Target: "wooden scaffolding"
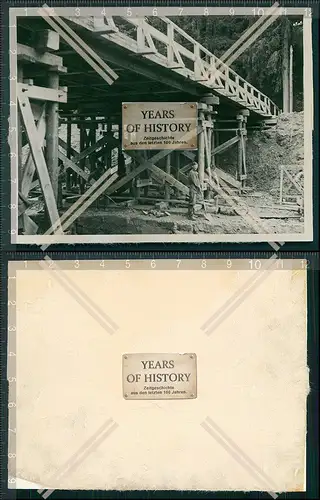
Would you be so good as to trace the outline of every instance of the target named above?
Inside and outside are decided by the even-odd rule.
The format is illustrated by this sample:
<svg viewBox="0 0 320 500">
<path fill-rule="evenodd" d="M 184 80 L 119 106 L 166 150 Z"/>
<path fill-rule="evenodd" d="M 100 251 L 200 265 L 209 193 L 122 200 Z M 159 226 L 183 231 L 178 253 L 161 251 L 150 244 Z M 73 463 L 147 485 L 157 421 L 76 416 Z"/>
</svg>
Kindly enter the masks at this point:
<svg viewBox="0 0 320 500">
<path fill-rule="evenodd" d="M 30 217 L 30 193 L 40 186 L 43 197 L 48 227 L 54 227 L 54 232 L 63 232 L 65 226 L 59 222 L 61 215 L 72 202 L 80 198 L 100 177 L 105 176 L 98 195 L 86 200 L 85 209 L 99 197 L 104 199 L 104 208 L 110 201 L 133 200 L 149 203 L 166 201 L 168 205 L 187 202 L 189 194 L 188 175 L 193 161 L 198 161 L 199 175 L 205 200 L 210 200 L 211 193 L 219 194 L 224 187 L 240 195 L 246 188 L 247 173 L 246 164 L 246 125 L 250 110 L 235 108 L 233 119 L 216 119 L 220 114 L 218 97 L 208 92 L 198 98 L 198 152 L 173 150 L 149 151 L 122 151 L 121 100 L 115 113 L 109 114 L 96 105 L 86 110 L 81 101 L 68 110 L 69 88 L 59 81 L 66 82 L 66 77 L 72 75 L 64 64 L 63 56 L 56 54 L 61 39 L 88 63 L 103 78 L 105 85 L 110 85 L 110 73 L 114 82 L 118 75 L 97 56 L 93 50 L 77 35 L 60 23 L 58 31 L 50 18 L 50 29 L 38 31 L 37 44 L 32 46 L 18 43 L 17 57 L 18 69 L 17 96 L 18 101 L 19 185 L 19 207 L 20 231 L 29 234 L 35 234 L 39 228 Z M 238 147 L 235 177 L 218 167 L 217 158 L 231 147 Z M 43 69 L 41 85 L 29 75 L 37 74 L 38 67 Z M 232 136 L 221 143 L 224 132 Z M 76 134 L 79 148 L 74 148 L 73 141 Z M 30 150 L 27 155 L 22 154 L 27 143 Z M 59 135 L 62 126 L 65 130 L 64 136 Z M 158 92 L 155 96 L 154 101 L 162 97 Z M 116 177 L 109 177 L 116 171 Z"/>
</svg>

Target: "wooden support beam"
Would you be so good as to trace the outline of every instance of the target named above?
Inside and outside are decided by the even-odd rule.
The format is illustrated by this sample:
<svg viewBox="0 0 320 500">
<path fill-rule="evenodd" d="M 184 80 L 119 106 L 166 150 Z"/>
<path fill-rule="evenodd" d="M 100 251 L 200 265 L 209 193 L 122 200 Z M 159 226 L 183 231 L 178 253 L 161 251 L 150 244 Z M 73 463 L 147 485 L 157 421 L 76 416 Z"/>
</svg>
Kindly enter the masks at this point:
<svg viewBox="0 0 320 500">
<path fill-rule="evenodd" d="M 300 194 L 303 194 L 303 190 L 299 184 L 296 181 L 289 171 L 286 167 L 287 166 L 283 166 L 284 173 L 285 173 L 291 182 Z"/>
<path fill-rule="evenodd" d="M 96 151 L 101 148 L 109 141 L 110 141 L 110 137 L 106 136 L 104 136 L 93 145 L 85 149 L 75 156 L 73 159 L 74 162 L 77 163 L 83 159 L 89 156 Z"/>
<path fill-rule="evenodd" d="M 211 109 L 208 110 L 207 119 L 209 123 L 209 126 L 207 131 L 207 135 L 208 151 L 209 163 L 208 167 L 210 170 L 213 162 L 211 161 L 214 160 L 214 155 L 212 155 L 212 144 L 213 130 L 212 132 L 213 125 L 212 112 L 212 107 L 210 107 Z"/>
<path fill-rule="evenodd" d="M 18 189 L 21 190 L 23 175 L 22 146 L 22 129 L 21 116 L 19 112 L 17 114 L 17 144 L 18 174 Z M 18 82 L 22 82 L 23 80 L 23 70 L 22 66 L 18 64 L 17 71 L 17 78 Z"/>
<path fill-rule="evenodd" d="M 109 140 L 106 145 L 106 149 L 105 156 L 106 165 L 111 165 L 112 151 L 112 149 L 110 145 Z M 112 124 L 108 124 L 107 127 L 107 133 L 112 131 Z"/>
<path fill-rule="evenodd" d="M 103 16 L 105 17 L 94 17 L 93 20 L 93 24 L 94 32 L 100 34 L 104 34 L 115 33 L 119 32 L 119 30 L 115 24 L 112 17 L 107 17 Z"/>
<path fill-rule="evenodd" d="M 41 101 L 47 101 L 65 103 L 67 102 L 67 94 L 66 90 L 41 87 L 40 86 L 28 85 L 21 83 L 16 84 L 18 88 L 17 90 L 27 95 L 29 99 L 33 99 Z"/>
<path fill-rule="evenodd" d="M 216 166 L 215 171 L 219 178 L 221 179 L 232 186 L 238 189 L 242 186 L 241 185 L 239 181 L 238 181 L 233 177 L 230 175 L 217 167 Z M 195 154 L 189 151 L 183 151 L 182 154 L 187 157 L 193 161 L 194 161 L 195 157 Z M 190 164 L 182 168 L 184 168 L 188 167 L 192 165 L 192 161 Z"/>
<path fill-rule="evenodd" d="M 238 136 L 239 134 L 238 148 L 237 168 L 236 176 L 237 174 L 237 180 L 241 181 L 242 167 L 242 162 L 243 158 L 242 153 L 242 140 L 241 142 L 242 126 L 243 116 L 238 114 L 237 118 L 238 124 Z"/>
<path fill-rule="evenodd" d="M 212 152 L 213 155 L 219 154 L 225 151 L 232 146 L 238 142 L 240 138 L 238 137 L 240 136 L 235 136 L 222 144 L 216 147 Z"/>
<path fill-rule="evenodd" d="M 48 171 L 51 181 L 52 187 L 56 201 L 58 198 L 58 180 L 59 174 L 58 151 L 59 118 L 58 110 L 59 106 L 58 102 L 49 102 L 47 105 L 47 116 L 46 139 L 46 159 Z M 58 91 L 59 85 L 59 77 L 58 73 L 50 72 L 48 76 L 48 85 L 52 90 Z"/>
<path fill-rule="evenodd" d="M 205 118 L 204 112 L 203 111 L 199 111 L 199 124 L 201 128 L 199 135 L 198 144 L 198 164 L 199 168 L 198 169 L 201 188 L 203 188 L 205 169 L 205 142 L 203 122 Z M 199 108 L 202 109 L 204 105 L 203 103 L 199 103 Z"/>
<path fill-rule="evenodd" d="M 126 151 L 127 155 L 132 157 L 136 161 L 140 162 L 140 165 L 132 170 L 129 174 L 122 178 L 116 183 L 115 182 L 116 187 L 114 190 L 114 186 L 111 186 L 112 192 L 117 190 L 124 185 L 132 180 L 138 175 L 148 168 L 150 167 L 154 167 L 156 162 L 160 161 L 163 157 L 164 159 L 169 153 L 170 155 L 170 150 L 162 150 L 157 153 L 147 160 L 143 156 L 142 154 L 137 151 Z"/>
<path fill-rule="evenodd" d="M 191 82 L 185 81 L 181 82 L 180 80 L 169 77 L 164 74 L 154 71 L 154 68 L 148 67 L 143 61 L 139 61 L 129 55 L 122 55 L 120 59 L 117 54 L 112 51 L 106 51 L 102 50 L 98 43 L 93 40 L 90 44 L 101 57 L 106 60 L 119 66 L 121 66 L 126 70 L 132 71 L 136 73 L 140 76 L 142 75 L 156 81 L 178 89 L 183 92 L 190 92 L 191 95 L 199 96 L 202 92 Z M 74 17 L 69 19 L 74 23 L 78 24 L 78 20 Z"/>
<path fill-rule="evenodd" d="M 70 120 L 68 120 L 67 125 L 67 138 L 66 149 L 67 157 L 70 159 L 72 155 L 71 134 L 72 136 L 72 125 Z M 60 137 L 59 139 L 59 146 L 60 144 Z"/>
<path fill-rule="evenodd" d="M 240 138 L 242 146 L 242 174 L 240 179 L 242 182 L 242 187 L 246 186 L 247 171 L 246 164 L 246 138 L 247 140 L 246 133 L 246 117 L 243 122 L 243 126 L 242 133 Z"/>
<path fill-rule="evenodd" d="M 37 32 L 37 49 L 41 52 L 46 50 L 50 52 L 59 50 L 60 40 L 59 35 L 56 31 L 47 29 L 46 30 L 42 30 Z"/>
<path fill-rule="evenodd" d="M 32 182 L 36 168 L 34 164 L 33 157 L 30 150 L 29 154 L 27 158 L 25 166 L 23 170 L 23 175 L 21 187 L 21 192 L 23 196 L 28 197 L 29 192 L 32 187 Z M 46 129 L 46 110 L 44 105 L 42 109 L 42 112 L 37 125 L 37 141 L 42 148 L 45 137 Z"/>
<path fill-rule="evenodd" d="M 43 111 L 43 107 L 45 103 L 32 101 L 33 102 L 30 102 L 32 110 L 32 111 L 35 121 L 39 120 L 41 116 Z"/>
<path fill-rule="evenodd" d="M 181 172 L 180 171 L 179 177 L 180 178 L 176 180 L 178 180 L 184 184 L 189 187 L 189 181 L 188 176 Z"/>
<path fill-rule="evenodd" d="M 241 183 L 234 178 L 234 177 L 217 167 L 216 167 L 215 171 L 218 176 L 218 178 L 222 180 L 231 186 L 236 188 L 239 189 L 241 188 Z"/>
<path fill-rule="evenodd" d="M 26 214 L 26 210 L 29 208 L 30 204 L 26 198 L 22 194 L 19 190 L 18 193 L 18 221 L 19 233 L 22 228 L 23 233 L 28 235 L 32 235 L 36 234 L 38 229 L 38 225 Z"/>
<path fill-rule="evenodd" d="M 68 25 L 57 16 L 53 19 L 51 19 L 49 13 L 44 9 L 39 9 L 39 13 L 42 17 L 65 41 L 69 45 L 110 85 L 119 77 L 84 41 L 81 37 L 76 34 Z"/>
<path fill-rule="evenodd" d="M 169 154 L 166 158 L 166 174 L 170 175 L 171 170 L 171 166 L 170 161 L 171 154 Z M 170 198 L 170 190 L 168 184 L 166 184 L 165 187 L 165 198 L 168 202 Z"/>
<path fill-rule="evenodd" d="M 17 43 L 17 61 L 23 61 L 32 63 L 36 63 L 42 65 L 49 66 L 53 69 L 58 72 L 65 73 L 67 72 L 67 68 L 63 67 L 63 61 L 62 57 L 52 54 L 48 52 L 38 52 L 33 48 L 29 46 Z"/>
<path fill-rule="evenodd" d="M 82 169 L 71 160 L 63 153 L 60 150 L 58 153 L 59 160 L 60 158 L 62 162 L 63 162 L 66 168 L 70 168 L 86 181 L 88 180 L 88 174 L 85 173 L 83 169 Z"/>
<path fill-rule="evenodd" d="M 189 195 L 189 188 L 181 182 L 174 178 L 172 175 L 165 172 L 161 169 L 158 167 L 154 165 L 149 165 L 147 169 L 151 172 L 151 176 L 155 178 L 156 180 L 161 181 L 167 183 L 184 194 L 185 196 Z"/>
<path fill-rule="evenodd" d="M 59 222 L 59 215 L 53 190 L 45 159 L 42 150 L 41 146 L 38 141 L 38 136 L 37 131 L 33 117 L 30 103 L 27 97 L 18 92 L 17 94 L 19 106 L 25 128 L 27 135 L 30 148 L 34 163 L 36 167 L 46 206 L 50 220 L 51 225 L 57 224 L 56 233 L 60 234 L 62 233 L 61 226 Z"/>
<path fill-rule="evenodd" d="M 211 163 L 213 170 L 216 167 L 215 156 L 213 152 L 215 148 L 215 134 L 214 130 L 215 126 L 215 121 L 211 116 L 211 121 L 212 125 L 210 137 L 211 137 Z"/>
<path fill-rule="evenodd" d="M 64 141 L 64 140 L 59 137 L 59 142 L 58 140 L 59 146 L 60 146 L 64 149 L 68 156 L 68 143 Z M 71 147 L 70 153 L 70 159 L 73 156 L 75 156 L 79 153 L 76 150 Z"/>
<path fill-rule="evenodd" d="M 143 164 L 139 166 L 122 178 L 120 179 L 107 189 L 106 194 L 111 194 L 119 189 L 131 181 L 142 172 L 147 169 L 148 164 L 147 163 L 143 163 Z"/>
</svg>

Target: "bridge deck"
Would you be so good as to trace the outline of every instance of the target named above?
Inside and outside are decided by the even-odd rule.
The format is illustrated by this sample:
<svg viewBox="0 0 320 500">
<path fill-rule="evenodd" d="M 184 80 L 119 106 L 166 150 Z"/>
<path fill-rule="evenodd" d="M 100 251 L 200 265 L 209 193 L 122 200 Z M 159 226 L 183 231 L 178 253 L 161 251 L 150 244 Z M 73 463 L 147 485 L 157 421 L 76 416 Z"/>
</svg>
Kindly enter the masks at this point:
<svg viewBox="0 0 320 500">
<path fill-rule="evenodd" d="M 204 93 L 209 91 L 228 100 L 261 116 L 265 118 L 273 117 L 279 115 L 279 109 L 269 98 L 237 74 L 228 66 L 169 19 L 164 17 L 156 19 L 157 25 L 162 24 L 161 30 L 152 25 L 152 19 L 119 17 L 115 18 L 87 18 L 65 17 L 74 26 L 87 29 L 88 34 L 93 35 L 96 39 L 113 44 L 128 53 L 132 58 L 136 57 L 148 64 L 152 63 L 154 72 L 162 67 L 170 71 L 174 75 L 182 77 L 188 85 L 192 84 L 203 89 Z M 105 57 L 108 61 L 108 53 L 106 52 Z"/>
</svg>

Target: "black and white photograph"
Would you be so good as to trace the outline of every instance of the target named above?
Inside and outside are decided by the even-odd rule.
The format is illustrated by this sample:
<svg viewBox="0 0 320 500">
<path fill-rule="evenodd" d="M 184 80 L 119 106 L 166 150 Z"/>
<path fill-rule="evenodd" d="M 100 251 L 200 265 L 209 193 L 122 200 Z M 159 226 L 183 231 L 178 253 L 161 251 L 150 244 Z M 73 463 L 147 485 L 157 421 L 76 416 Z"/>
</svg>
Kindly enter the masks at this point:
<svg viewBox="0 0 320 500">
<path fill-rule="evenodd" d="M 311 18 L 311 9 L 272 7 L 268 8 L 140 7 L 64 7 L 50 8 L 45 4 L 40 8 L 10 8 L 10 119 L 9 138 L 11 162 L 11 242 L 19 244 L 84 243 L 204 242 L 240 242 L 313 241 L 312 158 L 313 105 L 313 80 Z"/>
</svg>

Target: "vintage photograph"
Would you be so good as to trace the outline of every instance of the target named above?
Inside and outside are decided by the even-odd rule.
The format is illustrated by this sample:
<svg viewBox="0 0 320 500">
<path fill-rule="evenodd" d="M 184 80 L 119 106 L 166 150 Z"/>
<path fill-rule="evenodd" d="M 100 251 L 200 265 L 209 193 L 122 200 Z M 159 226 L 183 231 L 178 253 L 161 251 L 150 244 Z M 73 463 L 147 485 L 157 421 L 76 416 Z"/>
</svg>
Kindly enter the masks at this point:
<svg viewBox="0 0 320 500">
<path fill-rule="evenodd" d="M 42 8 L 10 9 L 10 29 L 11 107 L 9 137 L 11 152 L 12 206 L 11 211 L 12 243 L 18 243 L 199 242 L 312 241 L 312 150 L 313 104 L 311 19 L 307 9 L 220 9 L 221 14 L 202 8 L 187 9 L 117 8 L 48 8 L 45 4 Z"/>
</svg>

